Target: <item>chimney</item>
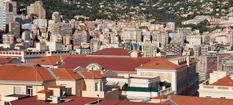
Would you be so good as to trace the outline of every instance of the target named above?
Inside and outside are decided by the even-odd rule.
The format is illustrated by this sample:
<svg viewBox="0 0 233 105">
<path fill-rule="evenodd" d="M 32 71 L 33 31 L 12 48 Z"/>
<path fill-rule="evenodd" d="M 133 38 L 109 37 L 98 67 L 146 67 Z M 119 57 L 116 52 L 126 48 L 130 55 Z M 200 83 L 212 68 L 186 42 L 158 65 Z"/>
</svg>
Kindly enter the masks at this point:
<svg viewBox="0 0 233 105">
<path fill-rule="evenodd" d="M 51 91 L 47 90 L 41 90 L 37 92 L 37 100 L 41 100 L 46 101 L 49 97 L 49 96 L 51 93 Z"/>
</svg>

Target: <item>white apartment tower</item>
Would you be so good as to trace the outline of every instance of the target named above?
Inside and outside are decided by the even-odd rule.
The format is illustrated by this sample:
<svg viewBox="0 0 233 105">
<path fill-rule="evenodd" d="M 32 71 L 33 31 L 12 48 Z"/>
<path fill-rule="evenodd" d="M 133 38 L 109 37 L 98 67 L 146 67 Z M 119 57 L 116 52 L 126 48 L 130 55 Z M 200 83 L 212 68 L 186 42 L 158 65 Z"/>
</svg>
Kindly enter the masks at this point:
<svg viewBox="0 0 233 105">
<path fill-rule="evenodd" d="M 6 0 L 1 0 L 0 3 L 0 30 L 4 30 L 5 32 L 6 22 L 6 14 L 4 2 Z"/>
<path fill-rule="evenodd" d="M 6 24 L 7 24 L 12 21 L 13 21 L 13 5 L 11 4 L 11 0 L 0 0 L 0 30 L 1 30 L 5 31 L 6 29 Z"/>
</svg>

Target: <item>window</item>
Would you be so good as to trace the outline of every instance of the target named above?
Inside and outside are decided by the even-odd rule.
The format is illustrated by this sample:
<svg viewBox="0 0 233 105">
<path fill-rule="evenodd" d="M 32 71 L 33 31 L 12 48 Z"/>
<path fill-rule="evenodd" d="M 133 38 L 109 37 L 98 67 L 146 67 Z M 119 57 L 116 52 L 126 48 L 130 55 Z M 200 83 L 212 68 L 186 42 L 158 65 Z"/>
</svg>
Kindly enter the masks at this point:
<svg viewBox="0 0 233 105">
<path fill-rule="evenodd" d="M 10 103 L 8 102 L 4 102 L 4 105 L 10 105 Z"/>
<path fill-rule="evenodd" d="M 21 94 L 21 87 L 17 86 L 15 86 L 14 89 L 14 94 Z"/>
<path fill-rule="evenodd" d="M 26 86 L 26 94 L 30 96 L 33 96 L 33 90 L 32 86 Z"/>
<path fill-rule="evenodd" d="M 66 95 L 71 95 L 72 93 L 72 88 L 66 88 L 65 91 L 66 91 Z"/>
<path fill-rule="evenodd" d="M 95 91 L 98 91 L 98 83 L 95 83 Z"/>
<path fill-rule="evenodd" d="M 100 82 L 101 86 L 100 84 L 100 91 L 103 91 L 103 84 L 104 83 Z"/>
</svg>

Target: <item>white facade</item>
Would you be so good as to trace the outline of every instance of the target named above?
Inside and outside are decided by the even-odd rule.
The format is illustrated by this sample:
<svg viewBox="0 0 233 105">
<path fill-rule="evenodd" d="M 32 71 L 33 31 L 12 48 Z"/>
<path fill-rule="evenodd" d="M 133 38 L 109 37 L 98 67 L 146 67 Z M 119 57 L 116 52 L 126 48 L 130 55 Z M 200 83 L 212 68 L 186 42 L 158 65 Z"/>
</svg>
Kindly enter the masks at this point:
<svg viewBox="0 0 233 105">
<path fill-rule="evenodd" d="M 212 73 L 210 73 L 210 77 L 209 84 L 211 84 L 226 76 L 228 74 L 226 72 L 222 71 L 215 71 Z"/>
<path fill-rule="evenodd" d="M 36 50 L 39 51 L 44 51 L 48 50 L 46 44 L 47 43 L 40 42 L 38 43 L 36 43 Z"/>
<path fill-rule="evenodd" d="M 6 28 L 6 24 L 7 24 L 12 21 L 13 21 L 13 11 L 10 11 L 9 6 L 9 5 L 11 2 L 11 0 L 1 0 L 0 3 L 0 30 L 4 30 L 4 32 Z"/>
<path fill-rule="evenodd" d="M 37 19 L 33 20 L 33 23 L 40 28 L 47 28 L 48 27 L 48 23 L 47 19 Z"/>
<path fill-rule="evenodd" d="M 233 92 L 233 86 L 221 86 L 205 85 L 201 84 L 199 87 L 199 97 L 207 97 L 216 98 L 220 98 L 233 99 L 233 94 L 232 96 Z"/>
<path fill-rule="evenodd" d="M 50 52 L 51 51 L 62 51 L 63 50 L 62 43 L 60 42 L 49 42 L 47 43 L 49 47 Z"/>
<path fill-rule="evenodd" d="M 176 94 L 177 90 L 177 79 L 176 81 L 177 77 L 176 74 L 176 70 L 163 70 L 155 69 L 157 70 L 153 69 L 143 69 L 137 68 L 137 74 L 141 76 L 148 76 L 153 77 L 160 76 L 161 81 L 165 81 L 171 83 L 171 87 L 172 91 L 174 91 Z M 170 79 L 164 78 L 162 77 L 167 77 L 163 75 L 166 75 L 170 77 Z"/>
<path fill-rule="evenodd" d="M 194 48 L 192 47 L 201 45 L 201 36 L 199 35 L 189 35 L 185 37 L 187 38 L 186 39 L 189 43 L 185 45 L 189 48 Z"/>
<path fill-rule="evenodd" d="M 210 77 L 209 84 L 205 84 L 205 83 L 199 85 L 199 96 L 202 97 L 220 98 L 233 99 L 233 86 L 231 84 L 233 83 L 230 81 L 233 81 L 233 77 L 232 76 L 230 77 L 226 77 L 226 72 L 220 71 L 214 71 L 214 72 L 210 74 Z M 220 80 L 220 79 L 224 79 L 225 80 Z"/>
<path fill-rule="evenodd" d="M 0 3 L 0 28 L 1 30 L 5 30 L 5 14 L 3 4 L 3 0 L 1 0 Z"/>
</svg>

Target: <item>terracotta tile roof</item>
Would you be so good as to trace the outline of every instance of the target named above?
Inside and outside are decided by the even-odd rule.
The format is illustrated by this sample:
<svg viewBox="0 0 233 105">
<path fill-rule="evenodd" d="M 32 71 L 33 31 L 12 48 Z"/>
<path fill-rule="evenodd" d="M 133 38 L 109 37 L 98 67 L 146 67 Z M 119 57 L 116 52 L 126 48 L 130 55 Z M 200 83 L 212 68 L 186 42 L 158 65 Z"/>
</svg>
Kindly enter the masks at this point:
<svg viewBox="0 0 233 105">
<path fill-rule="evenodd" d="M 114 100 L 102 99 L 99 104 L 100 105 L 172 105 L 170 104 L 166 104 L 154 103 L 150 103 L 136 102 L 132 102 L 120 100 Z M 37 100 L 36 97 L 28 97 L 30 98 L 26 98 L 14 101 L 11 102 L 12 105 L 55 105 L 53 104 L 48 102 L 42 101 Z M 71 97 L 67 97 L 67 99 L 72 99 L 72 101 L 68 102 L 64 102 L 58 104 L 60 105 L 82 105 L 98 100 L 95 98 L 88 98 L 84 97 L 70 96 Z"/>
<path fill-rule="evenodd" d="M 225 76 L 227 77 L 224 77 L 215 82 L 209 85 L 223 86 L 233 86 L 233 78 L 232 80 L 230 76 Z"/>
<path fill-rule="evenodd" d="M 4 58 L 0 58 L 0 64 L 12 63 L 12 60 L 16 59 L 17 60 L 19 61 L 17 62 L 21 62 L 21 61 L 15 58 L 8 58 L 2 57 Z"/>
<path fill-rule="evenodd" d="M 52 93 L 48 90 L 41 90 L 36 93 L 49 94 Z"/>
<path fill-rule="evenodd" d="M 140 65 L 138 68 L 153 69 L 172 69 L 173 70 L 179 68 L 180 66 L 173 63 L 164 58 L 154 58 L 150 60 L 150 62 Z"/>
<path fill-rule="evenodd" d="M 18 66 L 14 64 L 5 64 L 7 65 L 0 66 L 0 80 L 4 80 L 21 81 L 41 81 L 41 82 L 45 81 L 54 80 L 54 79 L 50 74 L 47 69 L 42 67 L 28 66 Z"/>
<path fill-rule="evenodd" d="M 55 105 L 53 104 L 48 102 L 37 100 L 37 98 L 35 97 L 31 97 L 29 98 L 25 98 L 20 100 L 12 101 L 11 104 L 14 105 Z M 89 102 L 96 100 L 97 99 L 92 98 L 88 98 L 80 97 L 72 96 L 67 98 L 72 99 L 72 101 L 68 102 L 59 103 L 58 105 L 83 105 Z"/>
<path fill-rule="evenodd" d="M 138 58 L 120 57 L 103 57 L 85 56 L 81 56 L 77 57 L 68 57 L 65 59 L 64 60 L 64 64 L 63 62 L 62 67 L 70 69 L 73 69 L 79 66 L 83 67 L 81 68 L 87 68 L 85 67 L 92 63 L 96 63 L 100 65 L 105 69 L 113 71 L 124 72 L 135 72 L 135 68 L 141 65 L 142 64 L 149 62 L 151 60 L 148 58 Z"/>
<path fill-rule="evenodd" d="M 153 69 L 161 69 L 172 70 L 176 70 L 183 67 L 184 67 L 188 65 L 185 63 L 178 65 L 169 61 L 168 59 L 164 58 L 151 58 L 150 62 L 140 65 L 138 68 Z M 190 60 L 189 64 L 191 64 L 189 65 L 193 64 L 197 62 L 194 60 Z"/>
<path fill-rule="evenodd" d="M 28 64 L 33 64 L 38 65 L 36 64 L 45 65 L 55 65 L 59 62 L 62 62 L 60 61 L 70 57 L 80 57 L 87 56 L 82 54 L 78 55 L 70 55 L 66 54 L 68 55 L 54 56 L 48 56 L 44 57 L 34 60 L 33 59 L 30 63 L 29 61 Z"/>
<path fill-rule="evenodd" d="M 91 55 L 111 55 L 126 56 L 130 56 L 130 50 L 125 49 L 121 48 L 107 48 L 100 50 L 92 53 Z"/>
<path fill-rule="evenodd" d="M 33 64 L 47 65 L 54 65 L 59 64 L 57 63 L 61 61 L 61 57 L 59 56 L 46 56 L 48 57 L 39 58 L 41 59 L 34 60 L 28 63 Z"/>
<path fill-rule="evenodd" d="M 77 80 L 81 78 L 81 76 L 77 73 L 70 69 L 61 68 L 57 68 L 55 69 L 51 69 L 52 73 L 53 72 L 57 79 L 74 80 Z"/>
<path fill-rule="evenodd" d="M 65 86 L 59 85 L 52 85 L 48 86 L 48 88 L 65 88 Z"/>
<path fill-rule="evenodd" d="M 79 72 L 82 77 L 83 75 L 83 78 L 92 79 L 100 79 L 106 77 L 100 72 L 102 71 L 97 71 L 91 70 L 93 71 L 84 70 L 86 71 L 81 71 Z"/>
<path fill-rule="evenodd" d="M 176 102 L 177 105 L 233 105 L 233 101 L 232 99 L 228 99 L 212 98 L 205 98 L 190 96 L 177 96 L 173 95 L 172 97 L 171 95 L 171 99 Z"/>
<path fill-rule="evenodd" d="M 121 57 L 107 57 L 89 56 L 81 56 L 77 57 L 68 57 L 65 59 L 63 64 L 62 67 L 70 69 L 73 69 L 79 66 L 83 67 L 81 68 L 87 68 L 85 67 L 92 63 L 96 63 L 100 65 L 105 69 L 113 71 L 122 72 L 135 72 L 135 68 L 154 69 L 160 69 L 173 70 L 177 70 L 177 69 L 188 65 L 186 63 L 179 65 L 175 64 L 171 62 L 165 58 L 143 58 L 137 57 L 139 58 Z M 191 64 L 196 62 L 190 61 L 190 65 Z"/>
</svg>

